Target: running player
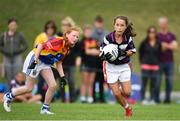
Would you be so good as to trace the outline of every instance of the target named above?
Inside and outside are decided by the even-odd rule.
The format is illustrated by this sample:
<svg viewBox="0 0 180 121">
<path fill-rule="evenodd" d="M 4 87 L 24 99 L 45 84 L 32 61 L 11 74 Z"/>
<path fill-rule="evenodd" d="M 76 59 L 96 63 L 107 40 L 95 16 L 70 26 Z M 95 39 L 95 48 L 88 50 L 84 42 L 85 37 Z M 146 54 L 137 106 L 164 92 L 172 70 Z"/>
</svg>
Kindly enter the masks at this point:
<svg viewBox="0 0 180 121">
<path fill-rule="evenodd" d="M 114 31 L 104 37 L 104 41 L 102 47 L 102 49 L 105 45 L 109 44 L 113 44 L 111 43 L 118 45 L 119 55 L 118 53 L 118 58 L 114 61 L 110 61 L 110 59 L 112 55 L 109 53 L 106 54 L 102 53 L 100 55 L 101 58 L 105 59 L 104 63 L 103 64 L 103 70 L 105 79 L 109 85 L 112 90 L 115 97 L 118 102 L 125 110 L 126 111 L 125 116 L 128 117 L 132 116 L 132 108 L 131 108 L 126 100 L 126 97 L 130 96 L 131 92 L 131 80 L 130 82 L 131 76 L 131 71 L 129 66 L 130 58 L 136 51 L 133 41 L 132 36 L 133 38 L 136 34 L 133 31 L 132 24 L 130 23 L 129 22 L 127 17 L 123 16 L 117 16 L 114 20 Z"/>
</svg>

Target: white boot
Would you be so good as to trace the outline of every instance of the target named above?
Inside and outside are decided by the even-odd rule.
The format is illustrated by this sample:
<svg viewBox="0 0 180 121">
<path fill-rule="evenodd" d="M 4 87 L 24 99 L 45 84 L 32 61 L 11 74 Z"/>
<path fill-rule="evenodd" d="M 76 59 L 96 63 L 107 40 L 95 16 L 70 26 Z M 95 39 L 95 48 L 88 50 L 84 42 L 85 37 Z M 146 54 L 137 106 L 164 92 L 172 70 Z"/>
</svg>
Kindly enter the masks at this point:
<svg viewBox="0 0 180 121">
<path fill-rule="evenodd" d="M 5 111 L 7 112 L 11 112 L 11 105 L 12 99 L 10 95 L 11 93 L 9 93 L 9 92 L 5 94 L 3 98 L 4 101 L 3 106 Z"/>
<path fill-rule="evenodd" d="M 40 114 L 51 115 L 55 114 L 46 109 L 41 109 Z"/>
</svg>

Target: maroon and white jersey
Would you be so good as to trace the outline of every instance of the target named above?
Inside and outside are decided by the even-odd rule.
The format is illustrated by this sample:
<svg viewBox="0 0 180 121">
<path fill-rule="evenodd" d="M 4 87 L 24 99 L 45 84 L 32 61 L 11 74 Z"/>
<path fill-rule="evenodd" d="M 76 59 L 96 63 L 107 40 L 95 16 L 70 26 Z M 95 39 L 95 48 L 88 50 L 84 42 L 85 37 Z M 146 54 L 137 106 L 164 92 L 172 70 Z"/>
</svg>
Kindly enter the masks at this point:
<svg viewBox="0 0 180 121">
<path fill-rule="evenodd" d="M 118 44 L 115 39 L 115 31 L 112 32 L 108 34 L 108 35 L 104 37 L 104 40 L 102 46 L 101 46 L 102 48 L 108 44 L 117 44 L 119 49 L 126 51 L 129 51 L 130 50 L 135 53 L 136 51 L 135 45 L 134 45 L 132 37 L 127 35 L 123 34 L 123 40 L 121 44 Z M 109 63 L 117 65 L 125 64 L 130 62 L 130 57 L 128 56 L 118 56 L 117 59 Z"/>
</svg>

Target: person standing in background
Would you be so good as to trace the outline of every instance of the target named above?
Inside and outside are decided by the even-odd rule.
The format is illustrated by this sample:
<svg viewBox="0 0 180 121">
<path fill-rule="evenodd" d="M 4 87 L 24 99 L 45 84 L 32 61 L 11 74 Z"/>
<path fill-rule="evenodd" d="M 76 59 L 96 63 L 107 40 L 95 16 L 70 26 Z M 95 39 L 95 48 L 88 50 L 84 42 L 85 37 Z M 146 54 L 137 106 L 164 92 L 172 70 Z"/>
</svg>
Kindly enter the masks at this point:
<svg viewBox="0 0 180 121">
<path fill-rule="evenodd" d="M 105 102 L 104 95 L 104 79 L 102 67 L 102 62 L 100 58 L 96 61 L 97 65 L 97 71 L 95 80 L 94 85 L 93 92 L 94 102 L 98 102 L 96 95 L 96 89 L 97 91 L 99 87 L 99 101 L 101 102 Z M 104 37 L 109 33 L 104 29 L 104 18 L 103 20 L 102 16 L 98 15 L 95 18 L 94 22 L 94 26 L 92 36 L 92 38 L 98 41 L 99 46 L 100 48 L 100 46 L 103 42 Z"/>
<path fill-rule="evenodd" d="M 161 44 L 157 38 L 157 31 L 155 27 L 154 26 L 150 26 L 147 31 L 147 36 L 142 42 L 140 45 L 139 52 L 139 59 L 141 66 L 141 73 L 142 85 L 141 92 L 142 104 L 146 105 L 151 104 L 155 104 L 154 96 L 155 92 L 155 85 L 158 79 L 159 69 L 160 69 L 159 65 L 160 61 L 161 45 Z M 148 79 L 150 82 L 150 99 L 148 100 L 146 100 L 145 96 L 146 88 L 148 83 Z"/>
<path fill-rule="evenodd" d="M 62 99 L 63 102 L 74 102 L 76 101 L 76 97 L 75 80 L 75 66 L 77 54 L 78 49 L 76 45 L 77 45 L 78 41 L 73 49 L 72 47 L 70 53 L 66 56 L 63 62 L 64 71 L 66 76 L 67 76 L 68 82 L 68 83 L 65 87 L 61 87 L 61 92 L 60 90 Z M 62 18 L 61 25 L 61 31 L 56 34 L 59 36 L 63 36 L 63 33 L 70 29 L 70 28 L 75 26 L 75 22 L 74 21 L 71 17 L 68 16 L 63 19 Z"/>
<path fill-rule="evenodd" d="M 85 25 L 83 29 L 83 37 L 81 41 L 79 46 L 81 55 L 81 72 L 82 80 L 80 90 L 80 101 L 83 103 L 87 102 L 88 103 L 93 103 L 93 85 L 95 80 L 97 68 L 97 64 L 96 62 L 99 57 L 99 53 L 100 53 L 98 44 L 97 40 L 91 38 L 92 33 L 92 29 L 91 25 Z M 86 95 L 87 93 L 87 97 L 86 99 Z"/>
<path fill-rule="evenodd" d="M 160 40 L 162 47 L 162 51 L 160 55 L 160 63 L 161 61 L 160 68 L 160 78 L 156 85 L 155 92 L 156 96 L 155 97 L 156 102 L 159 103 L 160 103 L 160 90 L 162 75 L 164 72 L 166 80 L 165 96 L 164 103 L 170 103 L 171 101 L 171 94 L 173 86 L 173 72 L 174 62 L 173 55 L 173 51 L 176 50 L 178 45 L 177 44 L 176 40 L 176 36 L 172 33 L 169 31 L 168 24 L 168 19 L 165 17 L 161 17 L 159 18 L 159 22 L 160 32 L 158 34 L 158 39 Z"/>
<path fill-rule="evenodd" d="M 22 33 L 17 31 L 17 26 L 18 28 L 17 21 L 17 20 L 13 18 L 12 18 L 8 20 L 8 30 L 1 35 L 0 38 L 0 51 L 3 55 L 4 56 L 3 60 L 5 72 L 5 77 L 8 85 L 7 85 L 9 90 L 10 88 L 10 81 L 15 78 L 15 76 L 20 70 L 21 72 L 22 66 L 22 62 L 23 64 L 22 58 L 22 54 L 26 49 L 27 51 L 28 46 L 23 34 Z"/>
</svg>

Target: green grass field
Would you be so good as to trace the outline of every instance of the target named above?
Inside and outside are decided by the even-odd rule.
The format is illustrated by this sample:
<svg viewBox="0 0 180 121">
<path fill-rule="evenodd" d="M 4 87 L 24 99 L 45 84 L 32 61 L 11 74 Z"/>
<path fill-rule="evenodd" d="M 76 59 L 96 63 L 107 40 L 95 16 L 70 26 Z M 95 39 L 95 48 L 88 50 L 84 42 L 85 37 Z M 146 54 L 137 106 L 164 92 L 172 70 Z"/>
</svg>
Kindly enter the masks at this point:
<svg viewBox="0 0 180 121">
<path fill-rule="evenodd" d="M 69 104 L 55 103 L 51 105 L 51 111 L 55 112 L 57 114 L 51 116 L 43 115 L 39 114 L 40 109 L 41 105 L 37 104 L 31 104 L 15 103 L 12 105 L 13 111 L 10 113 L 6 113 L 3 109 L 2 104 L 0 104 L 0 120 L 125 120 L 124 115 L 123 109 L 117 104 L 113 105 L 107 104 L 78 104 L 80 103 Z M 138 104 L 133 106 L 134 116 L 131 118 L 127 120 L 180 120 L 180 105 L 173 104 L 167 105 L 162 105 L 164 104 L 153 106 L 143 106 Z"/>
</svg>

